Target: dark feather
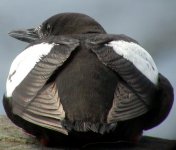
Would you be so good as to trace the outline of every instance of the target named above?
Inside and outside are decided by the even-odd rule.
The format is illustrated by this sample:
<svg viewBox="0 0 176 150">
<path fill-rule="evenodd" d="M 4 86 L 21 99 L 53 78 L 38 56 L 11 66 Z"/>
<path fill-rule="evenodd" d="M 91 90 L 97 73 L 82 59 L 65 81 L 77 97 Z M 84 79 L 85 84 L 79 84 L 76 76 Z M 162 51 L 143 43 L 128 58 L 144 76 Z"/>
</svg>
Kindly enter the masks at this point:
<svg viewBox="0 0 176 150">
<path fill-rule="evenodd" d="M 111 69 L 115 71 L 121 80 L 118 84 L 117 82 L 116 92 L 114 96 L 113 104 L 108 117 L 109 117 L 108 120 L 114 121 L 130 119 L 141 115 L 147 112 L 152 106 L 153 101 L 155 97 L 155 93 L 157 89 L 157 87 L 140 72 L 131 62 L 119 55 L 114 51 L 112 47 L 106 46 L 110 41 L 121 40 L 127 41 L 130 42 L 136 42 L 133 40 L 125 36 L 111 35 L 104 35 L 104 36 L 97 36 L 96 39 L 98 40 L 89 40 L 89 44 L 87 45 L 91 45 L 91 47 L 92 51 L 96 54 L 99 60 L 105 65 Z"/>
<path fill-rule="evenodd" d="M 13 113 L 23 118 L 24 119 L 36 124 L 50 128 L 56 129 L 59 124 L 58 120 L 63 119 L 64 115 L 64 112 L 58 95 L 58 91 L 55 84 L 53 83 L 52 83 L 45 85 L 55 70 L 59 67 L 63 65 L 63 64 L 68 58 L 73 50 L 75 50 L 78 45 L 78 41 L 73 39 L 73 40 L 68 38 L 67 40 L 58 38 L 57 41 L 58 45 L 55 45 L 51 51 L 48 55 L 43 57 L 35 66 L 28 75 L 22 82 L 15 90 L 13 94 L 13 99 L 12 103 Z"/>
</svg>

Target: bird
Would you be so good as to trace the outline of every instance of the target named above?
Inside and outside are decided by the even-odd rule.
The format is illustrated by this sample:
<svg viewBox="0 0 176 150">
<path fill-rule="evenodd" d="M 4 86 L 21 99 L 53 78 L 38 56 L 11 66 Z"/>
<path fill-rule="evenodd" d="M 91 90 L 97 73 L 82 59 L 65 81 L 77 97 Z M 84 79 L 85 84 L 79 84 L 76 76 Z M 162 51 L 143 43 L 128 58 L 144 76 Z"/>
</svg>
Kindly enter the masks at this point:
<svg viewBox="0 0 176 150">
<path fill-rule="evenodd" d="M 169 113 L 172 107 L 174 97 L 172 85 L 166 77 L 160 73 L 152 57 L 137 41 L 130 37 L 123 34 L 108 34 L 102 26 L 94 19 L 84 14 L 67 12 L 69 13 L 60 13 L 50 17 L 37 27 L 24 30 L 15 30 L 10 32 L 9 35 L 21 41 L 29 43 L 28 45 L 12 62 L 6 83 L 6 91 L 3 97 L 3 104 L 7 115 L 13 123 L 34 136 L 45 146 L 62 145 L 77 145 L 82 146 L 90 143 L 103 142 L 112 142 L 123 141 L 131 143 L 137 143 L 142 135 L 143 131 L 155 127 L 165 120 Z"/>
</svg>

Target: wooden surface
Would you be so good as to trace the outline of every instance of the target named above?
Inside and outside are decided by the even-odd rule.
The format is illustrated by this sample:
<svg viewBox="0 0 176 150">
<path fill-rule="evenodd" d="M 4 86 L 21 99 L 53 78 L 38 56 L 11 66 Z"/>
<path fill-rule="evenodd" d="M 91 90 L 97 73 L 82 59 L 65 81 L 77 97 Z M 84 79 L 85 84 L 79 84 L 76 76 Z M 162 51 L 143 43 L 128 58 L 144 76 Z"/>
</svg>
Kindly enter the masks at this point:
<svg viewBox="0 0 176 150">
<path fill-rule="evenodd" d="M 36 150 L 40 149 L 45 150 L 54 150 L 54 148 L 47 148 L 42 146 L 32 137 L 24 133 L 23 130 L 17 127 L 5 116 L 0 116 L 0 150 Z M 93 149 L 91 148 L 98 149 L 111 149 L 130 150 L 176 150 L 176 141 L 163 139 L 156 138 L 144 136 L 141 140 L 139 144 L 135 146 L 130 145 L 126 143 L 118 142 L 120 143 L 113 143 L 109 144 L 103 143 L 105 144 L 99 144 L 89 145 L 83 149 Z M 71 148 L 57 148 L 60 149 L 73 149 Z"/>
</svg>

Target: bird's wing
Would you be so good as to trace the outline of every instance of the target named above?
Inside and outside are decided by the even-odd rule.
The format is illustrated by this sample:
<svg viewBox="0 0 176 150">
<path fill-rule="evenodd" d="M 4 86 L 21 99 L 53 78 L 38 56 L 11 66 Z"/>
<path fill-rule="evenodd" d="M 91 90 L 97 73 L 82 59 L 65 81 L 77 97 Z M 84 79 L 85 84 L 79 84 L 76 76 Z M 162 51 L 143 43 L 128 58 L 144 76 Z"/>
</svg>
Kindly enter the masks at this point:
<svg viewBox="0 0 176 150">
<path fill-rule="evenodd" d="M 13 113 L 35 124 L 56 130 L 57 130 L 66 134 L 66 131 L 60 128 L 59 120 L 63 119 L 65 115 L 63 108 L 60 102 L 60 100 L 56 86 L 52 80 L 51 76 L 64 64 L 71 54 L 76 48 L 79 44 L 79 41 L 75 39 L 65 38 L 57 38 L 58 39 L 52 38 L 54 39 L 49 39 L 52 45 L 53 46 L 49 46 L 49 50 L 46 54 L 42 54 L 34 65 L 18 86 L 17 86 L 12 94 L 12 103 Z M 30 55 L 25 58 L 20 62 L 15 72 L 16 73 L 23 72 L 22 68 L 20 64 L 27 64 L 31 62 L 27 60 L 33 59 L 34 55 L 31 53 L 38 55 L 37 51 L 42 51 L 42 53 L 47 50 L 47 48 L 43 49 L 39 49 L 41 42 L 40 43 L 36 43 L 28 47 L 25 51 L 30 50 Z M 11 78 L 13 79 L 13 74 Z M 18 60 L 15 61 L 18 62 Z"/>
<path fill-rule="evenodd" d="M 112 122 L 125 120 L 134 118 L 143 114 L 147 112 L 151 106 L 152 101 L 154 101 L 154 95 L 156 91 L 156 87 L 158 80 L 158 71 L 153 60 L 146 50 L 144 50 L 137 42 L 130 38 L 123 35 L 100 35 L 88 41 L 89 45 L 94 53 L 96 54 L 98 58 L 102 63 L 116 72 L 119 77 L 123 82 L 118 82 L 115 92 L 112 107 L 109 112 L 107 120 L 108 122 Z"/>
<path fill-rule="evenodd" d="M 148 111 L 148 107 L 147 104 L 145 104 L 135 92 L 135 91 L 128 87 L 123 83 L 119 82 L 117 85 L 114 95 L 113 103 L 111 108 L 109 112 L 107 117 L 107 121 L 110 123 L 113 122 L 122 121 L 134 118 L 139 116 L 147 112 Z"/>
<path fill-rule="evenodd" d="M 58 93 L 57 88 L 55 83 L 51 83 L 49 84 L 44 86 L 38 93 L 34 98 L 28 105 L 23 113 L 20 112 L 20 117 L 30 122 L 46 128 L 54 130 L 60 132 L 64 134 L 67 134 L 67 130 L 62 127 L 61 122 L 65 117 L 65 112 L 61 103 L 60 104 L 60 99 Z M 19 110 L 24 109 L 19 107 L 14 107 L 17 109 L 16 112 L 17 114 Z"/>
</svg>

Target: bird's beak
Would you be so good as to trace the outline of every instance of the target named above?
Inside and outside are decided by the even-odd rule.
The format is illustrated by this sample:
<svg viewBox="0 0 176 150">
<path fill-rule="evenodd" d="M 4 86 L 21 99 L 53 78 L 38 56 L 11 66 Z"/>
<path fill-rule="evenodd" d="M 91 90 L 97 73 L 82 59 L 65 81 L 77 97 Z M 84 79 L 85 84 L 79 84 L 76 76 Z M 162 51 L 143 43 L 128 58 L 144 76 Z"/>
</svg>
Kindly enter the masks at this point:
<svg viewBox="0 0 176 150">
<path fill-rule="evenodd" d="M 32 29 L 22 30 L 16 30 L 9 32 L 9 35 L 12 37 L 22 41 L 30 43 L 38 39 L 39 39 L 39 37 L 38 30 L 35 28 L 30 28 Z"/>
</svg>

